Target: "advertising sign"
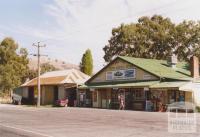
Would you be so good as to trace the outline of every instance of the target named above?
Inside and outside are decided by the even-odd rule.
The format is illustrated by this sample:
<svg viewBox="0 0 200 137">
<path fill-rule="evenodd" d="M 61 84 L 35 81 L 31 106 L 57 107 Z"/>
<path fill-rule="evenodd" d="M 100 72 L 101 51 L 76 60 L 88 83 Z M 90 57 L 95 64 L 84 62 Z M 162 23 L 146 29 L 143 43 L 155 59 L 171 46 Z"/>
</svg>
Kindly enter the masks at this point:
<svg viewBox="0 0 200 137">
<path fill-rule="evenodd" d="M 114 71 L 110 71 L 106 73 L 107 77 L 106 76 L 107 80 L 115 80 L 124 79 L 128 79 L 135 78 L 135 69 L 128 69 L 124 70 L 120 70 Z"/>
</svg>

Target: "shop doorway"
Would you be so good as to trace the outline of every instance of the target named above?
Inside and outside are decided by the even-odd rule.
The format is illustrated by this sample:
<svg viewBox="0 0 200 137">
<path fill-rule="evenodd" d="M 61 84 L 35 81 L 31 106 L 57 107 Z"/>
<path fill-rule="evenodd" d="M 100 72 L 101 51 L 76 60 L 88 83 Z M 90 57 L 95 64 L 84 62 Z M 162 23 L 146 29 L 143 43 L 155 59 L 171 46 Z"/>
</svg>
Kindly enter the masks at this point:
<svg viewBox="0 0 200 137">
<path fill-rule="evenodd" d="M 54 101 L 58 100 L 58 86 L 54 86 Z"/>
<path fill-rule="evenodd" d="M 35 104 L 34 93 L 34 87 L 29 87 L 28 90 L 28 97 L 27 104 L 34 105 Z"/>
<path fill-rule="evenodd" d="M 66 98 L 68 99 L 68 106 L 72 107 L 75 106 L 76 96 L 77 96 L 76 92 L 76 88 L 69 88 L 65 90 L 66 94 Z"/>
<path fill-rule="evenodd" d="M 132 108 L 134 110 L 145 110 L 146 99 L 146 95 L 144 89 L 131 89 L 132 93 L 133 93 L 133 97 Z"/>
<path fill-rule="evenodd" d="M 130 89 L 126 89 L 128 90 L 125 92 L 125 109 L 128 110 L 133 110 L 133 91 L 132 93 Z"/>
<path fill-rule="evenodd" d="M 124 105 L 123 109 L 126 109 L 127 102 L 125 101 L 127 101 L 126 98 L 127 100 L 126 93 L 126 89 L 121 89 L 115 88 L 117 89 L 112 89 L 111 92 L 111 99 L 110 108 L 115 109 L 120 109 L 120 103 L 124 102 L 123 103 L 123 107 Z"/>
<path fill-rule="evenodd" d="M 104 90 L 100 90 L 99 93 L 100 93 L 101 103 L 101 108 L 107 108 L 107 92 Z"/>
</svg>

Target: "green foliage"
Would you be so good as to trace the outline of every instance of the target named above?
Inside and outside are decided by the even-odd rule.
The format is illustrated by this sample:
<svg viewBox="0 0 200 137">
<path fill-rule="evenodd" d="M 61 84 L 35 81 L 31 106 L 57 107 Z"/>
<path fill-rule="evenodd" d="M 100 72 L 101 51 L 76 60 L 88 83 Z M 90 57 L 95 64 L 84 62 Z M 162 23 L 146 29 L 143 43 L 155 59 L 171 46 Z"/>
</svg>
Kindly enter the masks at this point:
<svg viewBox="0 0 200 137">
<path fill-rule="evenodd" d="M 198 105 L 196 108 L 196 111 L 200 113 L 200 107 Z"/>
<path fill-rule="evenodd" d="M 35 70 L 29 69 L 28 71 L 27 78 L 30 80 L 37 77 L 38 73 L 37 70 Z"/>
<path fill-rule="evenodd" d="M 187 21 L 183 21 L 183 22 L 179 24 L 175 24 L 168 18 L 164 18 L 158 15 L 155 15 L 151 17 L 143 17 L 139 18 L 137 23 L 133 23 L 125 25 L 123 24 L 117 28 L 113 28 L 111 37 L 108 44 L 103 49 L 105 53 L 104 59 L 108 62 L 112 60 L 117 55 L 137 57 L 148 58 L 165 59 L 174 52 L 178 57 L 179 60 L 188 60 L 191 55 L 194 54 L 200 58 L 200 38 L 199 40 L 200 34 L 200 22 Z"/>
<path fill-rule="evenodd" d="M 93 60 L 91 52 L 91 50 L 89 49 L 87 50 L 86 51 L 83 55 L 80 65 L 80 70 L 84 73 L 91 76 L 93 72 Z"/>
<path fill-rule="evenodd" d="M 15 88 L 25 81 L 28 71 L 28 61 L 27 56 L 28 54 L 26 49 L 21 48 L 19 51 L 19 53 L 17 53 L 18 49 L 18 44 L 11 38 L 5 38 L 0 44 L 0 87 L 1 91 L 5 92 L 9 93 L 8 92 L 14 88 Z"/>
<path fill-rule="evenodd" d="M 41 74 L 43 74 L 43 73 L 52 71 L 59 70 L 56 68 L 52 65 L 48 63 L 43 63 L 41 66 Z"/>
<path fill-rule="evenodd" d="M 43 74 L 47 72 L 58 70 L 57 68 L 52 65 L 48 63 L 44 63 L 42 64 L 41 65 L 41 74 Z M 36 70 L 29 69 L 27 77 L 30 79 L 36 78 L 38 75 L 38 71 Z"/>
</svg>

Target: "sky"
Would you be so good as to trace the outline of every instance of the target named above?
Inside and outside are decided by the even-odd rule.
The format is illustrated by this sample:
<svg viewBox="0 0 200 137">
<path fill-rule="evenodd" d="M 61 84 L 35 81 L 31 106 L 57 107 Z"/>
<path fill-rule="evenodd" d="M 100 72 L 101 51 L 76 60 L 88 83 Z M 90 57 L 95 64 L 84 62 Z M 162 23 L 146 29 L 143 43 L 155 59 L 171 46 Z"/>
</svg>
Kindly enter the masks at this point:
<svg viewBox="0 0 200 137">
<path fill-rule="evenodd" d="M 45 43 L 46 47 L 41 49 L 42 54 L 48 55 L 48 57 L 61 60 L 78 65 L 84 52 L 88 49 L 91 49 L 94 62 L 94 70 L 95 72 L 102 68 L 105 63 L 103 57 L 104 56 L 103 47 L 107 44 L 111 36 L 112 28 L 117 27 L 122 23 L 127 23 L 136 22 L 139 17 L 144 16 L 151 16 L 156 14 L 171 18 L 172 21 L 177 23 L 186 20 L 200 20 L 200 0 L 0 0 L 0 40 L 6 37 L 11 37 L 18 43 L 20 47 L 27 48 L 29 53 L 36 53 L 36 48 L 31 45 L 40 41 L 42 45 Z"/>
</svg>

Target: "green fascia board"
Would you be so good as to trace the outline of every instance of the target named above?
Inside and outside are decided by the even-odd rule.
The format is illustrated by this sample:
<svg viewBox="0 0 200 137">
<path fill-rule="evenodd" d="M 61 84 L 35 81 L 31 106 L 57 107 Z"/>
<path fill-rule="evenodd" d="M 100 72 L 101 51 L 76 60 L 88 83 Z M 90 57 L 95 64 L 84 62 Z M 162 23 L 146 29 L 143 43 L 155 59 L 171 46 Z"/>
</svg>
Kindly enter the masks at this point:
<svg viewBox="0 0 200 137">
<path fill-rule="evenodd" d="M 142 58 L 138 58 L 122 56 L 119 56 L 117 57 L 128 62 L 144 70 L 161 78 L 166 78 L 180 80 L 190 80 L 193 78 L 190 76 L 190 72 L 186 67 L 187 63 L 185 62 L 181 62 L 177 63 L 177 67 L 175 69 L 168 66 L 167 61 L 165 60 L 147 59 Z"/>
<path fill-rule="evenodd" d="M 109 83 L 105 84 L 107 83 L 99 83 L 87 85 L 82 85 L 78 88 L 81 89 L 86 89 L 93 88 L 97 89 L 102 88 L 100 89 L 107 88 L 132 88 L 145 87 L 149 87 L 150 89 L 165 88 L 179 88 L 184 85 L 188 83 L 189 82 L 180 81 L 168 82 L 152 81 L 142 81 L 144 82 L 139 82 L 123 83 L 112 83 L 114 84 Z"/>
<path fill-rule="evenodd" d="M 123 83 L 111 83 L 113 84 L 109 83 L 105 84 L 107 83 L 97 83 L 99 84 L 95 83 L 97 84 L 84 85 L 80 86 L 79 89 L 83 89 L 94 88 L 119 88 L 132 87 L 136 87 L 134 88 L 139 87 L 149 87 L 154 84 L 160 82 L 158 81 L 144 81 L 146 82 L 142 81 L 144 82 L 139 82 Z"/>
<path fill-rule="evenodd" d="M 196 83 L 200 83 L 200 78 L 196 78 L 198 79 L 194 79 L 193 82 Z"/>
<path fill-rule="evenodd" d="M 179 88 L 184 85 L 188 83 L 189 82 L 178 81 L 180 82 L 176 81 L 178 82 L 160 82 L 152 85 L 149 87 L 153 89 L 156 88 Z"/>
</svg>

